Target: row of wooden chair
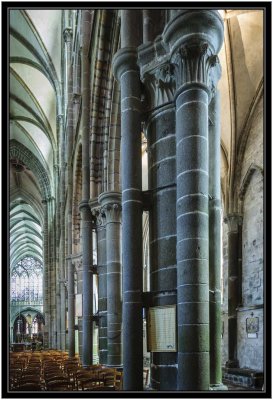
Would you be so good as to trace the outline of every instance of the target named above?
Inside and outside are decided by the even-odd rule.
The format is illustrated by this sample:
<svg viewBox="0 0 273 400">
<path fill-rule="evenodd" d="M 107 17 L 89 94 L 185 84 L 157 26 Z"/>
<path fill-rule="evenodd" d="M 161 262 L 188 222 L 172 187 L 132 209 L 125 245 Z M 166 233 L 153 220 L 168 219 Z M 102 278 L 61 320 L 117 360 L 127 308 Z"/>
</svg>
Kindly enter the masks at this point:
<svg viewBox="0 0 273 400">
<path fill-rule="evenodd" d="M 34 390 L 32 391 L 43 390 L 52 391 L 59 390 L 64 391 L 69 390 L 77 390 L 81 391 L 88 390 L 122 390 L 122 373 L 113 368 L 107 368 L 101 365 L 94 365 L 87 368 L 83 368 L 78 357 L 69 358 L 67 352 L 55 351 L 48 351 L 46 352 L 33 352 L 29 355 L 16 353 L 16 355 L 11 354 L 10 361 L 10 377 L 11 389 L 16 391 L 27 390 Z"/>
</svg>

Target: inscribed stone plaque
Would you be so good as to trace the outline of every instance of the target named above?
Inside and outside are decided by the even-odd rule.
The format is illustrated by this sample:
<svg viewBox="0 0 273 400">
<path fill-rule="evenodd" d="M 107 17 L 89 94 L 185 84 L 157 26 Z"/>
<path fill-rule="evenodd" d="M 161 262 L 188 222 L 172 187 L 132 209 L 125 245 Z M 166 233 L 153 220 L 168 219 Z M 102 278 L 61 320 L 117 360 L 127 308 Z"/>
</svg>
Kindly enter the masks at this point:
<svg viewBox="0 0 273 400">
<path fill-rule="evenodd" d="M 176 335 L 176 308 L 175 304 L 170 306 L 164 306 L 152 307 L 148 309 L 147 334 L 148 341 L 147 346 L 149 352 L 177 352 Z"/>
<path fill-rule="evenodd" d="M 75 305 L 76 305 L 75 310 L 75 316 L 78 317 L 82 317 L 82 294 L 76 294 L 76 298 Z"/>
</svg>

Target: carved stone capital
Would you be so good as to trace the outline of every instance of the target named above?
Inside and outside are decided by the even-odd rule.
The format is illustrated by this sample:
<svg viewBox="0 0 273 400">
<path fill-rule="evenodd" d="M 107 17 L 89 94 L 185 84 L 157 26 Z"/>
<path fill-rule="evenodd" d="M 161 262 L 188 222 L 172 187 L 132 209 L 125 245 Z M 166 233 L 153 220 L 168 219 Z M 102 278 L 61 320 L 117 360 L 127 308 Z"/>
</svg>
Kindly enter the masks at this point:
<svg viewBox="0 0 273 400">
<path fill-rule="evenodd" d="M 215 91 L 218 80 L 220 76 L 220 69 L 219 60 L 217 56 L 213 54 L 211 49 L 206 41 L 201 43 L 193 44 L 186 44 L 180 47 L 172 56 L 172 62 L 174 70 L 176 85 L 176 90 L 180 90 L 184 85 L 191 84 L 200 84 L 205 86 L 208 90 Z"/>
<path fill-rule="evenodd" d="M 81 94 L 77 93 L 73 93 L 73 99 L 72 97 L 73 103 L 74 104 L 80 104 L 81 100 Z"/>
<path fill-rule="evenodd" d="M 121 222 L 121 194 L 117 192 L 104 192 L 106 193 L 102 193 L 99 197 L 98 200 L 101 205 L 101 213 L 105 215 L 106 220 L 106 224 L 112 222 L 117 222 L 115 223 Z"/>
<path fill-rule="evenodd" d="M 58 114 L 57 117 L 57 123 L 59 124 L 63 123 L 63 121 L 64 115 L 62 114 Z"/>
<path fill-rule="evenodd" d="M 92 213 L 94 220 L 96 228 L 97 229 L 101 229 L 105 227 L 106 221 L 106 217 L 104 212 L 101 206 L 92 209 Z"/>
<path fill-rule="evenodd" d="M 227 214 L 224 219 L 224 222 L 228 224 L 229 232 L 238 232 L 238 226 L 242 225 L 243 219 L 241 215 L 237 213 L 229 213 L 231 214 Z"/>
<path fill-rule="evenodd" d="M 121 204 L 119 203 L 107 203 L 109 204 L 105 204 L 102 208 L 102 214 L 103 212 L 106 218 L 106 224 L 115 222 L 116 223 L 120 223 L 121 221 Z"/>
<path fill-rule="evenodd" d="M 65 43 L 71 42 L 72 38 L 73 32 L 71 28 L 65 28 L 63 32 L 63 35 Z"/>
<path fill-rule="evenodd" d="M 175 90 L 175 84 L 173 72 L 173 65 L 169 63 L 164 63 L 166 64 L 161 65 L 155 69 L 144 74 L 143 81 L 145 86 L 148 90 L 149 94 L 149 107 L 152 109 L 159 107 L 165 104 L 173 101 Z"/>
</svg>

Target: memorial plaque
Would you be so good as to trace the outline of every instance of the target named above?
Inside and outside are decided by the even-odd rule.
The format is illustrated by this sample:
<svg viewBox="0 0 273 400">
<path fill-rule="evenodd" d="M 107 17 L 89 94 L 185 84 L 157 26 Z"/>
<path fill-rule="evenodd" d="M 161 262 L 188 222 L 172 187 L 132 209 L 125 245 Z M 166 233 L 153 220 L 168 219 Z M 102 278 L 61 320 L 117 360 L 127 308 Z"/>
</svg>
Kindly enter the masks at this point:
<svg viewBox="0 0 273 400">
<path fill-rule="evenodd" d="M 259 318 L 257 317 L 253 317 L 251 318 L 247 318 L 246 321 L 246 329 L 247 333 L 257 333 L 259 329 Z"/>
<path fill-rule="evenodd" d="M 148 309 L 147 330 L 147 348 L 149 352 L 177 352 L 177 342 L 176 338 L 177 334 L 176 319 L 176 305 L 172 305 L 170 306 L 162 306 L 152 307 Z"/>
<path fill-rule="evenodd" d="M 75 311 L 75 316 L 78 317 L 82 317 L 82 294 L 76 294 L 75 299 L 76 297 L 75 306 L 76 304 Z"/>
<path fill-rule="evenodd" d="M 246 327 L 247 337 L 250 338 L 256 338 L 258 337 L 259 325 L 259 318 L 257 317 L 246 318 Z"/>
</svg>

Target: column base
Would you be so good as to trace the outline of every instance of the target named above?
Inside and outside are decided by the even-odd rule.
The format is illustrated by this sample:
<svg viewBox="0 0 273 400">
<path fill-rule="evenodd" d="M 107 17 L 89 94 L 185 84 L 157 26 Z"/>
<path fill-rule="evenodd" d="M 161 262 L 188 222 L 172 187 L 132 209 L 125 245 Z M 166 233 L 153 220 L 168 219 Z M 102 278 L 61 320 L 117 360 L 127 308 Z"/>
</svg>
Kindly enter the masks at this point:
<svg viewBox="0 0 273 400">
<path fill-rule="evenodd" d="M 229 360 L 227 361 L 226 362 L 225 367 L 230 368 L 239 368 L 239 361 L 237 360 Z"/>
<path fill-rule="evenodd" d="M 222 383 L 218 383 L 220 384 L 212 384 L 209 386 L 209 390 L 217 391 L 228 390 L 228 387 Z"/>
</svg>

